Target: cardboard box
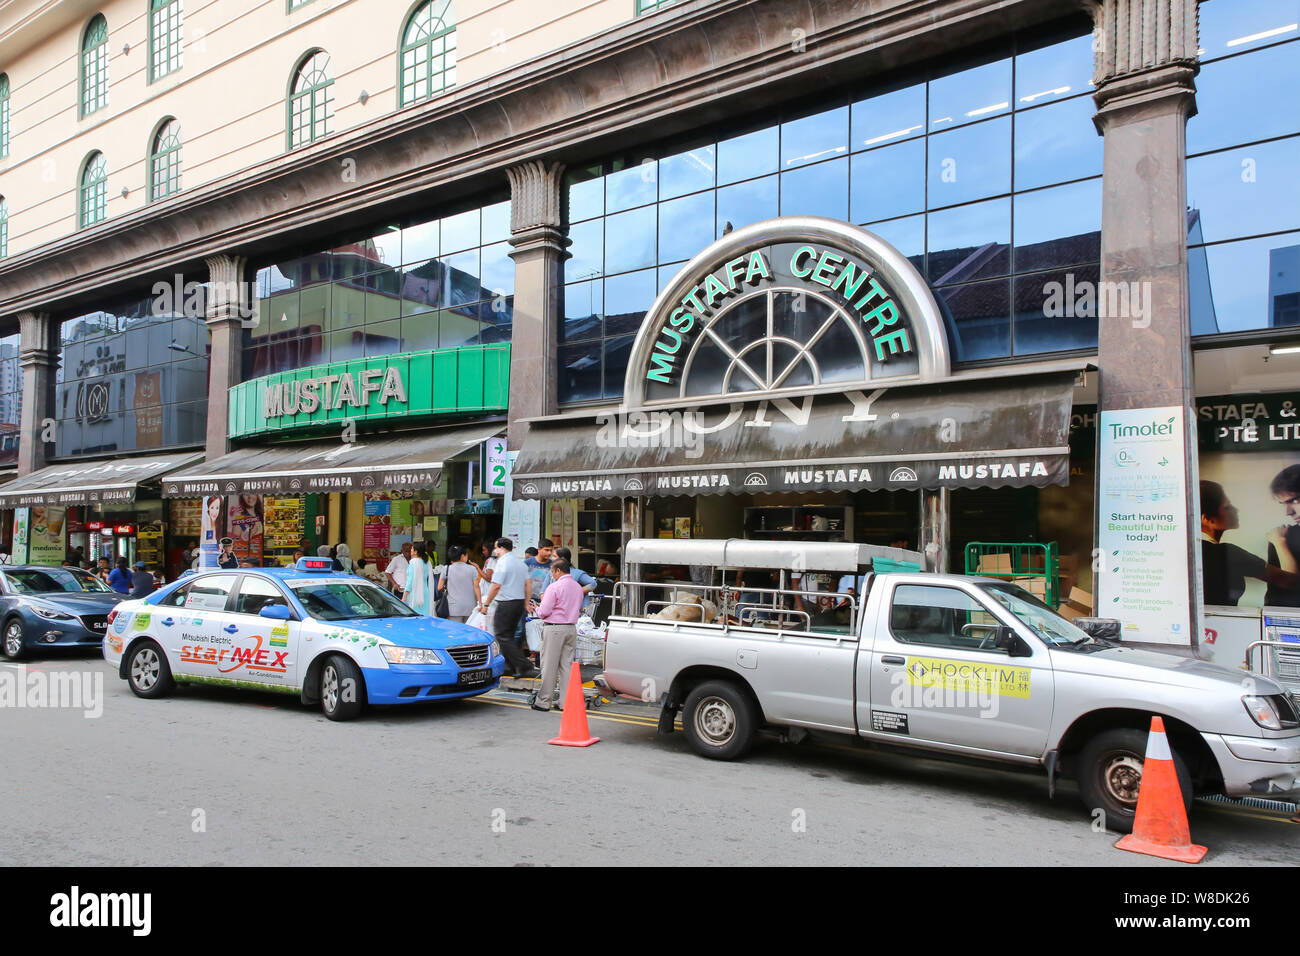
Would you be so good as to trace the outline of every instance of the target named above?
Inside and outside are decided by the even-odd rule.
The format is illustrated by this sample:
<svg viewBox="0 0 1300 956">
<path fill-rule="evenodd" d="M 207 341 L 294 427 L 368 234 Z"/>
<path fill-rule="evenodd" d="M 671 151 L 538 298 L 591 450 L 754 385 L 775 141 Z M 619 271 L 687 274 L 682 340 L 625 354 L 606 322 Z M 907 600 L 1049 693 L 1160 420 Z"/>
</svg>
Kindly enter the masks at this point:
<svg viewBox="0 0 1300 956">
<path fill-rule="evenodd" d="M 1090 613 L 1093 605 L 1093 595 L 1077 587 L 1072 587 L 1070 591 L 1067 599 L 1069 603 Z"/>
<path fill-rule="evenodd" d="M 1082 617 L 1089 616 L 1090 612 L 1078 610 L 1072 606 L 1067 602 L 1060 605 L 1057 610 L 1058 614 L 1068 620 L 1073 620 Z"/>
<path fill-rule="evenodd" d="M 977 567 L 977 574 L 1008 575 L 1012 573 L 1012 562 L 1010 553 L 981 554 Z"/>
</svg>

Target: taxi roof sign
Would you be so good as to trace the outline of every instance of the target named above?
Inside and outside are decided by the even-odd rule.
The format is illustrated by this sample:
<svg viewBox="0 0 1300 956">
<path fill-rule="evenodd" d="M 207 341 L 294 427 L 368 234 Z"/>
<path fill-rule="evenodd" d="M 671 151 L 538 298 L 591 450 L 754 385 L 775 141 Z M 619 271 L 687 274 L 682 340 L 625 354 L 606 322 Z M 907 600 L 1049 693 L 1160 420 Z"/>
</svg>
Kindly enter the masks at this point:
<svg viewBox="0 0 1300 956">
<path fill-rule="evenodd" d="M 297 562 L 295 566 L 296 570 L 306 572 L 327 572 L 332 571 L 333 567 L 332 559 L 325 557 L 302 557 Z"/>
</svg>

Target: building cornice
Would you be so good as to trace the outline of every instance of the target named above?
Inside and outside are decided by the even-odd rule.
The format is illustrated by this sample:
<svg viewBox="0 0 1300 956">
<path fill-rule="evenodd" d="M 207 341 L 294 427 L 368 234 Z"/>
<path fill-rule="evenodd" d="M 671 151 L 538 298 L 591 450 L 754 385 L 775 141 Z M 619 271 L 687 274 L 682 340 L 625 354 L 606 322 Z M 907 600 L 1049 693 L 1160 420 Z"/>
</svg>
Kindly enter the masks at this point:
<svg viewBox="0 0 1300 956">
<path fill-rule="evenodd" d="M 200 270 L 206 257 L 230 252 L 256 259 L 283 246 L 411 209 L 413 199 L 429 205 L 486 188 L 505 188 L 507 167 L 538 158 L 572 163 L 624 145 L 674 135 L 750 108 L 748 97 L 761 90 L 766 103 L 783 100 L 942 54 L 1012 30 L 1079 12 L 1076 0 L 712 0 L 697 0 L 625 23 L 449 92 L 431 101 L 402 108 L 304 148 L 273 158 L 0 262 L 0 335 L 12 330 L 17 312 L 35 309 L 67 314 L 172 272 Z"/>
</svg>

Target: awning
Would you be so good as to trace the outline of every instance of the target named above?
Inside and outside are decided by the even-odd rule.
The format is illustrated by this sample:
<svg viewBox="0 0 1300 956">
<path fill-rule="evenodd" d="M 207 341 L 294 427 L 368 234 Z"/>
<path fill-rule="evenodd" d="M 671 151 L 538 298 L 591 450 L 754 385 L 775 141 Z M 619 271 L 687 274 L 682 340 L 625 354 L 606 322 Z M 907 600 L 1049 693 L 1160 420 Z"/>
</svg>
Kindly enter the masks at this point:
<svg viewBox="0 0 1300 956">
<path fill-rule="evenodd" d="M 201 460 L 201 453 L 191 451 L 175 454 L 88 461 L 76 461 L 50 465 L 9 482 L 0 489 L 0 509 L 34 506 L 81 506 L 98 503 L 133 503 L 140 484 Z"/>
<path fill-rule="evenodd" d="M 1068 432 L 1075 372 L 1061 371 L 1009 378 L 967 380 L 762 400 L 692 409 L 678 407 L 604 414 L 588 419 L 532 422 L 513 472 L 515 498 L 531 498 L 980 487 L 1067 484 L 1069 472 Z"/>
<path fill-rule="evenodd" d="M 444 461 L 502 432 L 505 423 L 499 421 L 465 426 L 358 437 L 351 443 L 339 440 L 281 443 L 247 447 L 176 473 L 163 484 L 163 497 L 197 497 L 206 495 L 250 493 L 291 494 L 431 488 L 439 483 Z"/>
</svg>

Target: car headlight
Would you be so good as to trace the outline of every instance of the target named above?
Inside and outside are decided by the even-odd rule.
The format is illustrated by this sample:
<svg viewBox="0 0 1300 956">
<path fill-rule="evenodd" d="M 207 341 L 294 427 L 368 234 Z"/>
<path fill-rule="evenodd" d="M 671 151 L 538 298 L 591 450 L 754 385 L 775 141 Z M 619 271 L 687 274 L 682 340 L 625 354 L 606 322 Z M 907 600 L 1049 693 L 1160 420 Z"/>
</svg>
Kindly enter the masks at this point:
<svg viewBox="0 0 1300 956">
<path fill-rule="evenodd" d="M 490 648 L 490 661 L 501 654 L 500 646 L 498 641 L 494 640 L 493 641 Z"/>
<path fill-rule="evenodd" d="M 33 604 L 29 606 L 35 613 L 43 618 L 50 620 L 72 620 L 74 615 L 69 614 L 52 607 L 38 604 Z"/>
<path fill-rule="evenodd" d="M 1259 696 L 1244 696 L 1242 700 L 1247 711 L 1256 724 L 1266 729 L 1277 730 L 1282 730 L 1280 717 L 1273 701 L 1267 697 Z"/>
<path fill-rule="evenodd" d="M 436 652 L 430 649 L 405 647 L 393 645 L 381 645 L 382 652 L 390 664 L 442 664 L 442 660 Z"/>
</svg>

